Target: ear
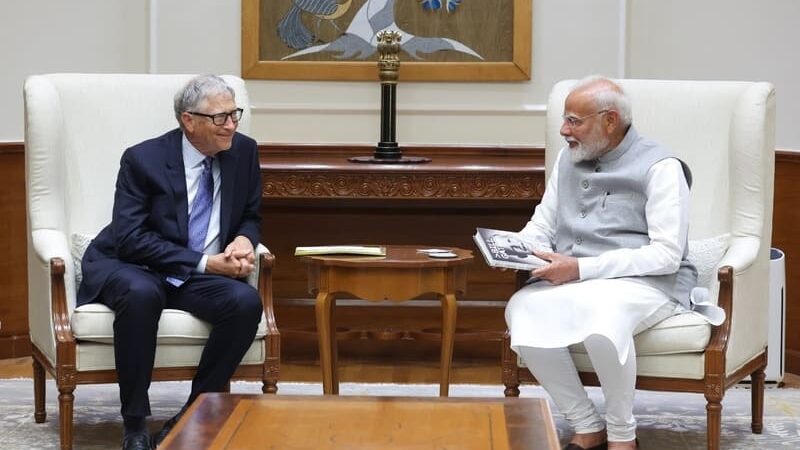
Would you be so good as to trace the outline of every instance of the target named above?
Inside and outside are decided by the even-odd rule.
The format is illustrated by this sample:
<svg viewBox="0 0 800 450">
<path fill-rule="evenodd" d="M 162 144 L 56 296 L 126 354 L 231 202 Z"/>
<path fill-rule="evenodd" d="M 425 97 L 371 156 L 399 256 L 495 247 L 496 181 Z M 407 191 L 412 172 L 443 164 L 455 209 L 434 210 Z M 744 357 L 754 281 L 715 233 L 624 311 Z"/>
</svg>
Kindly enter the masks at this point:
<svg viewBox="0 0 800 450">
<path fill-rule="evenodd" d="M 619 113 L 615 110 L 609 110 L 604 116 L 605 125 L 608 132 L 610 133 L 617 129 L 620 125 L 620 117 Z"/>
<path fill-rule="evenodd" d="M 183 125 L 184 129 L 188 132 L 193 132 L 196 126 L 195 117 L 187 112 L 181 112 L 180 119 Z"/>
</svg>

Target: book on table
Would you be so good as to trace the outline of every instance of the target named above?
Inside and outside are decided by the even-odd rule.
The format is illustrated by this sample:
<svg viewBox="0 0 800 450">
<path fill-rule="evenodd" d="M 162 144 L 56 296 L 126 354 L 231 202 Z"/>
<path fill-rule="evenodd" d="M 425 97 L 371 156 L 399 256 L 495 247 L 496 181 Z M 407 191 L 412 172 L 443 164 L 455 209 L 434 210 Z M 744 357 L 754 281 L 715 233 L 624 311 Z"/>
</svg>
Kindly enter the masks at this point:
<svg viewBox="0 0 800 450">
<path fill-rule="evenodd" d="M 344 245 L 329 245 L 327 246 L 298 246 L 295 250 L 295 256 L 330 255 L 342 254 L 343 255 L 386 256 L 386 248 L 381 246 Z"/>
<path fill-rule="evenodd" d="M 473 237 L 477 247 L 490 267 L 505 268 L 520 270 L 530 270 L 548 264 L 548 262 L 534 255 L 533 251 L 537 246 L 523 237 L 519 233 L 508 231 L 484 228 L 479 227 Z"/>
</svg>

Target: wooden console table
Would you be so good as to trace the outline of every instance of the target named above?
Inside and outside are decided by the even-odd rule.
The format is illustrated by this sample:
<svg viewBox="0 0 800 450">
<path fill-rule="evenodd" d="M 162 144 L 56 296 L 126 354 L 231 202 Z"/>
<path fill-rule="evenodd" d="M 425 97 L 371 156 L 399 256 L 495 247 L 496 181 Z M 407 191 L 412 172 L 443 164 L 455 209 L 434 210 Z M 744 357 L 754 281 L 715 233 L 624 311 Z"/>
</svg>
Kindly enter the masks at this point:
<svg viewBox="0 0 800 450">
<path fill-rule="evenodd" d="M 261 146 L 263 241 L 276 256 L 273 280 L 276 315 L 282 335 L 282 357 L 305 360 L 317 358 L 317 340 L 312 327 L 315 320 L 314 301 L 308 294 L 306 268 L 301 259 L 293 257 L 294 247 L 332 244 L 375 244 L 415 245 L 422 243 L 432 246 L 474 249 L 472 237 L 477 226 L 504 229 L 520 229 L 530 217 L 544 190 L 544 158 L 541 149 L 526 147 L 490 146 L 403 146 L 403 155 L 432 157 L 432 162 L 418 165 L 357 164 L 348 162 L 347 157 L 373 154 L 370 145 L 315 145 L 267 144 Z M 337 322 L 348 331 L 340 333 L 339 356 L 376 359 L 404 357 L 419 360 L 439 358 L 438 336 L 418 332 L 439 327 L 438 316 L 429 310 L 440 306 L 435 297 L 428 295 L 423 302 L 366 304 L 342 298 L 337 305 Z M 459 312 L 454 353 L 459 358 L 499 358 L 501 336 L 504 330 L 503 305 L 514 291 L 514 274 L 488 268 L 480 257 L 469 265 L 466 281 L 467 293 L 459 298 Z M 389 340 L 386 334 L 374 331 L 389 328 L 399 323 L 406 328 L 396 331 L 404 337 L 420 337 L 424 342 L 413 343 L 406 339 Z M 490 330 L 489 334 L 468 334 L 461 331 Z M 460 345 L 461 340 L 469 340 L 469 345 Z"/>
<path fill-rule="evenodd" d="M 456 257 L 449 259 L 436 259 L 418 251 L 426 246 L 386 246 L 387 253 L 385 257 L 331 255 L 303 256 L 308 265 L 309 292 L 316 297 L 316 317 L 323 382 L 323 393 L 328 394 L 338 394 L 337 357 L 337 341 L 335 329 L 334 311 L 337 297 L 343 294 L 351 294 L 361 299 L 376 302 L 387 300 L 395 302 L 404 302 L 428 293 L 435 293 L 441 301 L 442 319 L 440 366 L 441 373 L 440 386 L 440 396 L 447 396 L 449 389 L 449 376 L 454 340 L 457 311 L 456 295 L 464 293 L 466 286 L 466 265 L 474 260 L 471 252 L 463 249 L 448 248 Z"/>
</svg>

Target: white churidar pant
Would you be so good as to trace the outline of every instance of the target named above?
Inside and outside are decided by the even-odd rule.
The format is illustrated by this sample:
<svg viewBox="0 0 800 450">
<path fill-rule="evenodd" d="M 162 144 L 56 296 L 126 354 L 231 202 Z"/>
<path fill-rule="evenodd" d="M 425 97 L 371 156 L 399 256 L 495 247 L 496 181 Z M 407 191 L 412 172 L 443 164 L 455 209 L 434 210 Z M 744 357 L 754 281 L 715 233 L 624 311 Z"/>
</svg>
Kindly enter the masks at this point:
<svg viewBox="0 0 800 450">
<path fill-rule="evenodd" d="M 633 401 L 635 389 L 636 363 L 633 335 L 674 314 L 677 303 L 658 290 L 641 282 L 623 279 L 595 279 L 556 286 L 543 282 L 527 285 L 514 294 L 507 305 L 505 316 L 511 335 L 511 346 L 520 356 L 577 433 L 589 433 L 607 428 L 610 441 L 626 441 L 634 439 L 636 424 L 633 414 Z M 606 400 L 606 421 L 599 415 L 581 383 L 567 346 L 583 342 L 600 383 Z"/>
</svg>

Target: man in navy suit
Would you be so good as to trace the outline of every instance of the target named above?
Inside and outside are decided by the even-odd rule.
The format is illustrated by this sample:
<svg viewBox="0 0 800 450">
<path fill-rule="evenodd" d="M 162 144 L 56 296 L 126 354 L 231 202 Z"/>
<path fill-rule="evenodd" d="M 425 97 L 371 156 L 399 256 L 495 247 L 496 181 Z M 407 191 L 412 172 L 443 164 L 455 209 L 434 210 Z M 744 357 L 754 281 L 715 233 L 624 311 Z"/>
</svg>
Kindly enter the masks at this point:
<svg viewBox="0 0 800 450">
<path fill-rule="evenodd" d="M 174 108 L 180 128 L 127 149 L 122 156 L 116 186 L 112 220 L 91 243 L 82 260 L 83 280 L 78 291 L 78 305 L 98 301 L 115 311 L 114 342 L 124 428 L 123 449 L 150 449 L 159 444 L 186 408 L 200 393 L 222 391 L 253 340 L 262 314 L 262 305 L 257 291 L 242 279 L 254 270 L 254 248 L 259 241 L 261 184 L 257 146 L 254 140 L 236 132 L 243 110 L 236 107 L 234 91 L 219 76 L 205 75 L 193 79 L 175 95 Z M 159 317 L 164 308 L 184 310 L 211 324 L 212 329 L 202 354 L 186 406 L 151 439 L 147 433 L 145 417 L 151 414 L 148 393 L 154 361 Z"/>
</svg>

